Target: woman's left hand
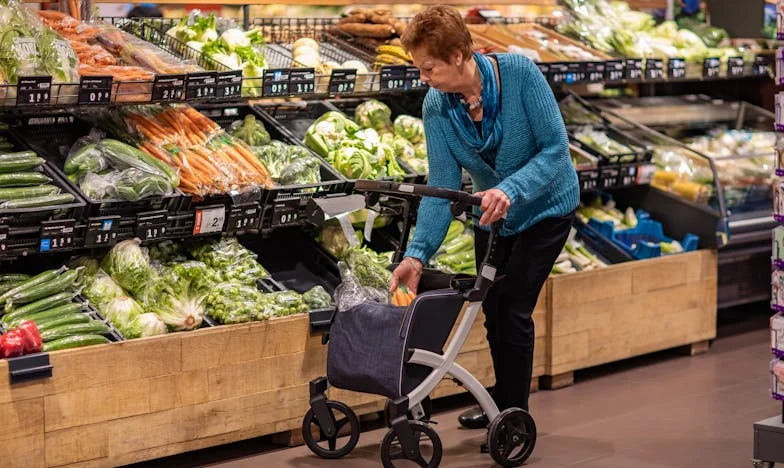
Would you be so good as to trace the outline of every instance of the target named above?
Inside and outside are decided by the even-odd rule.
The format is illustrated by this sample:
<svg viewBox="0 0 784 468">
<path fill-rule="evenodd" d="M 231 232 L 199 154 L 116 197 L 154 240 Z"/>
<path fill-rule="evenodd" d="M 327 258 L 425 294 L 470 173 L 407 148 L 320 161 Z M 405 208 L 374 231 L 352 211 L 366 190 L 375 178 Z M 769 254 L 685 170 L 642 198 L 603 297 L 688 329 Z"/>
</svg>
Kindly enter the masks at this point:
<svg viewBox="0 0 784 468">
<path fill-rule="evenodd" d="M 481 209 L 483 213 L 479 224 L 483 226 L 489 225 L 505 217 L 511 203 L 509 198 L 501 189 L 492 189 L 475 193 L 474 195 L 482 198 Z"/>
</svg>

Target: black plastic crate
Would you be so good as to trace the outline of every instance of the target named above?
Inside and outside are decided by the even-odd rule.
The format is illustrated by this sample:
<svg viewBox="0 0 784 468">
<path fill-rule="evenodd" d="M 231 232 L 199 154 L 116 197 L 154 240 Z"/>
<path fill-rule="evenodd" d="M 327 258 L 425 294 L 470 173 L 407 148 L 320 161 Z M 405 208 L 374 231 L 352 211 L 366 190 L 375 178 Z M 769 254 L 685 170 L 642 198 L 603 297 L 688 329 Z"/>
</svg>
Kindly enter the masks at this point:
<svg viewBox="0 0 784 468">
<path fill-rule="evenodd" d="M 576 146 L 594 156 L 599 158 L 599 165 L 608 165 L 647 162 L 651 160 L 652 156 L 652 148 L 618 129 L 609 125 L 598 125 L 594 126 L 575 126 L 571 127 L 567 130 L 571 142 Z M 576 136 L 584 128 L 604 133 L 612 139 L 628 147 L 630 151 L 621 153 L 611 154 L 606 154 L 597 150 L 585 143 L 579 140 Z"/>
</svg>

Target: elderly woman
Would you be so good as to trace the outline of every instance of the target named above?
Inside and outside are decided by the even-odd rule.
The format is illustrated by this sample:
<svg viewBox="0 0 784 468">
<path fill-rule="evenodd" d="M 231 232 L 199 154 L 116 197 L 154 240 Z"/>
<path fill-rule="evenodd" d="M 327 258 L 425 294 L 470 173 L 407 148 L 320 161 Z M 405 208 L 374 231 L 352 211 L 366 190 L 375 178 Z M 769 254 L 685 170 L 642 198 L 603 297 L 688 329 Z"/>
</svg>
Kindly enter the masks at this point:
<svg viewBox="0 0 784 468">
<path fill-rule="evenodd" d="M 475 226 L 476 261 L 481 262 L 488 239 L 489 225 L 505 217 L 495 253 L 506 262 L 497 273 L 505 278 L 494 285 L 483 306 L 488 341 L 491 349 L 496 382 L 492 395 L 500 410 L 512 407 L 528 410 L 534 346 L 534 325 L 532 316 L 540 291 L 568 237 L 580 195 L 577 175 L 571 163 L 566 130 L 553 94 L 537 66 L 525 56 L 501 54 L 487 56 L 472 52 L 472 38 L 462 18 L 453 7 L 436 6 L 419 13 L 407 28 L 401 41 L 420 71 L 422 81 L 431 87 L 424 100 L 423 113 L 429 163 L 429 185 L 460 190 L 462 169 L 470 173 L 477 196 L 482 197 L 479 226 Z M 401 284 L 416 292 L 422 269 L 443 241 L 451 219 L 451 212 L 446 200 L 425 198 L 420 205 L 415 233 L 404 259 L 393 273 L 392 290 Z M 490 423 L 477 406 L 460 416 L 461 425 L 471 428 L 483 428 Z"/>
</svg>

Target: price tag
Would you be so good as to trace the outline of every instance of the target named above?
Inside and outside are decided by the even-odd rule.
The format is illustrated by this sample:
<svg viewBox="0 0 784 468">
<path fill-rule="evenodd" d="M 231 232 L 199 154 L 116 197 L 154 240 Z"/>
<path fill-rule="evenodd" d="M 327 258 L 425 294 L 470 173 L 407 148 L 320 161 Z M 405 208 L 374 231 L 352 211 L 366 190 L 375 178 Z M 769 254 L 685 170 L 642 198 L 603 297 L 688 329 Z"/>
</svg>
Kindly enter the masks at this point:
<svg viewBox="0 0 784 468">
<path fill-rule="evenodd" d="M 113 76 L 105 76 L 101 77 L 93 76 L 82 76 L 80 80 L 80 84 L 78 96 L 78 105 L 104 105 L 111 103 L 111 93 L 113 80 Z"/>
<path fill-rule="evenodd" d="M 616 166 L 609 166 L 600 168 L 600 176 L 599 176 L 601 188 L 611 188 L 617 186 L 620 174 L 620 169 Z"/>
<path fill-rule="evenodd" d="M 222 205 L 215 205 L 217 206 L 205 207 L 196 209 L 195 216 L 193 234 L 194 236 L 218 233 L 222 232 L 226 217 L 226 208 Z"/>
<path fill-rule="evenodd" d="M 8 245 L 7 245 L 9 240 L 8 236 L 9 232 L 9 227 L 4 225 L 0 227 L 0 254 L 5 253 L 8 249 Z"/>
<path fill-rule="evenodd" d="M 654 164 L 646 163 L 640 165 L 637 171 L 637 179 L 636 183 L 639 185 L 649 184 L 652 182 L 653 178 L 656 168 Z"/>
<path fill-rule="evenodd" d="M 643 69 L 643 59 L 626 59 L 625 64 L 625 78 L 628 80 L 641 80 L 644 74 Z"/>
<path fill-rule="evenodd" d="M 645 69 L 645 80 L 660 80 L 664 79 L 664 69 L 663 60 L 659 59 L 647 59 Z"/>
<path fill-rule="evenodd" d="M 614 82 L 623 80 L 625 71 L 624 62 L 620 60 L 610 61 L 605 62 L 605 75 L 604 80 L 610 82 Z"/>
<path fill-rule="evenodd" d="M 228 99 L 241 97 L 242 83 L 242 70 L 234 70 L 232 71 L 218 73 L 216 91 L 216 97 L 219 99 Z"/>
<path fill-rule="evenodd" d="M 605 78 L 606 62 L 587 62 L 584 64 L 585 70 L 585 75 L 584 80 L 588 82 L 603 82 Z"/>
<path fill-rule="evenodd" d="M 743 57 L 730 57 L 728 60 L 727 77 L 739 77 L 745 75 L 745 61 Z"/>
<path fill-rule="evenodd" d="M 136 235 L 143 241 L 160 239 L 164 237 L 166 233 L 166 229 L 168 222 L 166 210 L 158 210 L 160 211 L 155 211 L 137 214 L 136 221 Z"/>
<path fill-rule="evenodd" d="M 668 79 L 673 80 L 684 79 L 686 76 L 686 64 L 685 59 L 681 58 L 670 58 L 667 65 L 668 71 Z"/>
<path fill-rule="evenodd" d="M 588 170 L 586 171 L 579 171 L 578 173 L 579 183 L 582 191 L 586 191 L 593 190 L 598 188 L 599 178 L 599 170 Z"/>
<path fill-rule="evenodd" d="M 315 93 L 315 70 L 312 68 L 299 68 L 291 70 L 290 81 L 290 90 L 292 95 L 306 95 Z"/>
<path fill-rule="evenodd" d="M 756 76 L 771 75 L 771 70 L 770 61 L 767 56 L 755 55 L 752 71 L 752 75 Z"/>
<path fill-rule="evenodd" d="M 406 67 L 404 66 L 386 66 L 381 68 L 380 79 L 381 90 L 384 91 L 400 90 L 405 89 Z"/>
<path fill-rule="evenodd" d="M 40 76 L 36 77 L 19 77 L 17 85 L 17 97 L 16 102 L 18 106 L 46 106 L 50 104 L 51 98 L 51 86 L 52 80 L 51 76 Z"/>
<path fill-rule="evenodd" d="M 715 57 L 710 57 L 703 60 L 703 69 L 702 73 L 703 79 L 714 79 L 719 77 L 721 63 L 719 58 Z"/>
<path fill-rule="evenodd" d="M 550 63 L 550 82 L 553 84 L 569 84 L 578 83 L 586 81 L 586 66 L 584 63 L 576 62 L 570 62 L 566 63 Z"/>
<path fill-rule="evenodd" d="M 299 220 L 300 202 L 299 198 L 278 203 L 275 203 L 273 210 L 272 227 L 297 224 Z"/>
<path fill-rule="evenodd" d="M 74 234 L 75 220 L 65 220 L 41 221 L 41 237 L 39 247 L 39 251 L 43 253 L 73 248 L 74 246 Z"/>
<path fill-rule="evenodd" d="M 256 229 L 259 227 L 261 216 L 261 210 L 259 204 L 254 202 L 250 204 L 236 205 L 231 207 L 228 218 L 227 231 L 230 233 L 241 231 Z"/>
<path fill-rule="evenodd" d="M 550 73 L 550 65 L 547 63 L 536 63 L 537 66 L 542 74 L 545 78 L 549 79 Z"/>
<path fill-rule="evenodd" d="M 357 70 L 355 69 L 333 69 L 330 77 L 329 88 L 329 94 L 342 94 L 353 93 L 355 89 Z"/>
<path fill-rule="evenodd" d="M 154 102 L 176 102 L 183 101 L 185 96 L 184 90 L 186 78 L 186 74 L 179 74 L 177 75 L 156 75 L 154 80 L 151 100 Z"/>
<path fill-rule="evenodd" d="M 286 96 L 290 94 L 289 88 L 290 86 L 290 69 L 268 69 L 264 71 L 262 95 L 266 97 L 275 96 Z"/>
<path fill-rule="evenodd" d="M 88 219 L 87 231 L 85 235 L 85 247 L 112 246 L 117 243 L 117 232 L 121 217 L 119 216 L 107 216 L 105 217 L 92 217 Z"/>
<path fill-rule="evenodd" d="M 188 100 L 199 99 L 210 99 L 216 97 L 217 77 L 217 73 L 204 72 L 202 73 L 193 73 L 187 75 L 186 90 L 186 96 Z"/>
<path fill-rule="evenodd" d="M 637 182 L 638 165 L 624 165 L 626 166 L 621 166 L 617 183 L 620 186 L 628 186 L 635 185 Z"/>
<path fill-rule="evenodd" d="M 424 89 L 428 87 L 421 81 L 420 76 L 420 72 L 418 68 L 414 67 L 406 67 L 405 84 L 405 88 L 409 90 Z"/>
</svg>

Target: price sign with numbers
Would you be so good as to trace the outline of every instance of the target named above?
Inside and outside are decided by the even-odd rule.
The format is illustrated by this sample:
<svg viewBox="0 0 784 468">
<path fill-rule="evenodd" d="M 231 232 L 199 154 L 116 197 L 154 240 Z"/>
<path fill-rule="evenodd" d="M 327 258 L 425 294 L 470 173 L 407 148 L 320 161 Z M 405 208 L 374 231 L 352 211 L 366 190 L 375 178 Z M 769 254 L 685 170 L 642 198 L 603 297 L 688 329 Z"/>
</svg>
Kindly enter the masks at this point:
<svg viewBox="0 0 784 468">
<path fill-rule="evenodd" d="M 648 184 L 652 182 L 654 174 L 656 170 L 656 165 L 649 163 L 644 163 L 639 166 L 637 170 L 637 176 L 636 183 L 641 185 L 644 184 Z"/>
<path fill-rule="evenodd" d="M 187 99 L 208 99 L 216 97 L 217 74 L 212 72 L 203 72 L 201 73 L 193 73 L 187 75 L 186 90 L 186 95 Z"/>
<path fill-rule="evenodd" d="M 340 94 L 353 93 L 355 89 L 357 73 L 357 69 L 333 69 L 330 77 L 329 88 L 329 94 Z"/>
<path fill-rule="evenodd" d="M 418 68 L 414 67 L 406 67 L 405 84 L 405 88 L 409 90 L 424 89 L 428 86 L 421 81 L 420 72 Z"/>
<path fill-rule="evenodd" d="M 112 246 L 117 243 L 117 232 L 121 218 L 118 214 L 117 216 L 95 217 L 88 218 L 87 231 L 85 237 L 85 247 Z"/>
<path fill-rule="evenodd" d="M 743 57 L 728 57 L 727 74 L 728 77 L 737 77 L 745 75 L 745 61 Z"/>
<path fill-rule="evenodd" d="M 635 185 L 637 182 L 637 178 L 638 166 L 634 164 L 626 165 L 620 167 L 617 183 L 620 186 L 626 186 Z"/>
<path fill-rule="evenodd" d="M 273 210 L 272 226 L 280 226 L 292 224 L 296 224 L 299 220 L 300 202 L 299 198 L 278 203 L 275 203 Z"/>
<path fill-rule="evenodd" d="M 553 84 L 569 84 L 577 82 L 579 78 L 575 72 L 575 70 L 567 63 L 550 63 L 550 70 L 549 81 Z"/>
<path fill-rule="evenodd" d="M 312 68 L 300 68 L 296 69 L 292 69 L 290 77 L 290 90 L 292 95 L 302 95 L 313 94 L 315 91 L 315 70 Z"/>
<path fill-rule="evenodd" d="M 605 75 L 604 80 L 610 82 L 614 82 L 623 80 L 625 71 L 624 62 L 620 60 L 610 61 L 605 62 Z"/>
<path fill-rule="evenodd" d="M 617 186 L 620 173 L 620 168 L 613 166 L 608 166 L 600 168 L 600 174 L 599 179 L 601 188 L 611 188 Z"/>
<path fill-rule="evenodd" d="M 659 59 L 646 59 L 645 74 L 645 80 L 660 80 L 664 79 L 664 69 L 663 60 Z"/>
<path fill-rule="evenodd" d="M 266 97 L 275 96 L 286 96 L 290 94 L 290 69 L 269 69 L 264 71 L 262 95 Z"/>
<path fill-rule="evenodd" d="M 250 204 L 236 205 L 231 207 L 228 218 L 227 231 L 231 233 L 246 230 L 257 229 L 259 226 L 261 215 L 261 210 L 259 204 L 254 202 Z"/>
<path fill-rule="evenodd" d="M 113 80 L 113 76 L 82 76 L 80 80 L 80 85 L 78 95 L 78 105 L 88 105 L 109 104 L 111 101 L 111 93 Z"/>
<path fill-rule="evenodd" d="M 590 82 L 599 82 L 604 81 L 605 77 L 606 62 L 585 62 L 585 81 Z"/>
<path fill-rule="evenodd" d="M 216 206 L 204 207 L 196 209 L 194 224 L 193 235 L 204 235 L 218 233 L 222 232 L 226 217 L 226 209 L 224 205 L 214 205 Z"/>
<path fill-rule="evenodd" d="M 0 255 L 8 251 L 8 241 L 9 227 L 4 225 L 0 226 Z"/>
<path fill-rule="evenodd" d="M 641 80 L 644 74 L 643 65 L 643 59 L 626 59 L 625 64 L 625 78 L 628 80 Z"/>
<path fill-rule="evenodd" d="M 686 64 L 685 59 L 681 58 L 670 58 L 668 61 L 668 78 L 672 80 L 683 79 L 686 77 Z"/>
<path fill-rule="evenodd" d="M 74 246 L 74 235 L 75 219 L 65 220 L 41 221 L 41 237 L 39 247 L 39 252 L 49 252 L 73 248 Z"/>
<path fill-rule="evenodd" d="M 216 97 L 219 99 L 226 99 L 237 98 L 241 96 L 242 86 L 242 70 L 234 70 L 232 71 L 218 73 L 216 91 Z"/>
<path fill-rule="evenodd" d="M 381 90 L 384 91 L 400 90 L 405 89 L 406 67 L 404 66 L 386 66 L 381 68 L 380 76 Z"/>
<path fill-rule="evenodd" d="M 710 57 L 703 60 L 703 68 L 702 75 L 704 79 L 713 79 L 718 77 L 720 73 L 720 69 L 721 63 L 719 58 L 715 57 Z"/>
<path fill-rule="evenodd" d="M 587 170 L 585 171 L 579 171 L 578 173 L 579 183 L 582 190 L 593 190 L 598 188 L 599 176 L 599 170 Z"/>
<path fill-rule="evenodd" d="M 142 240 L 153 240 L 163 238 L 166 233 L 166 229 L 168 222 L 166 210 L 159 210 L 150 212 L 138 213 L 136 217 L 137 224 L 136 227 L 136 235 Z"/>
<path fill-rule="evenodd" d="M 753 65 L 752 72 L 754 76 L 770 75 L 771 71 L 771 67 L 769 57 L 760 55 L 755 56 Z"/>
<path fill-rule="evenodd" d="M 17 98 L 16 102 L 18 106 L 45 106 L 50 104 L 51 98 L 51 88 L 52 80 L 51 76 L 40 76 L 36 77 L 19 77 L 17 85 Z"/>
<path fill-rule="evenodd" d="M 176 75 L 156 75 L 153 85 L 152 98 L 152 102 L 174 102 L 183 101 L 185 97 L 185 89 L 186 75 L 182 74 Z"/>
</svg>

